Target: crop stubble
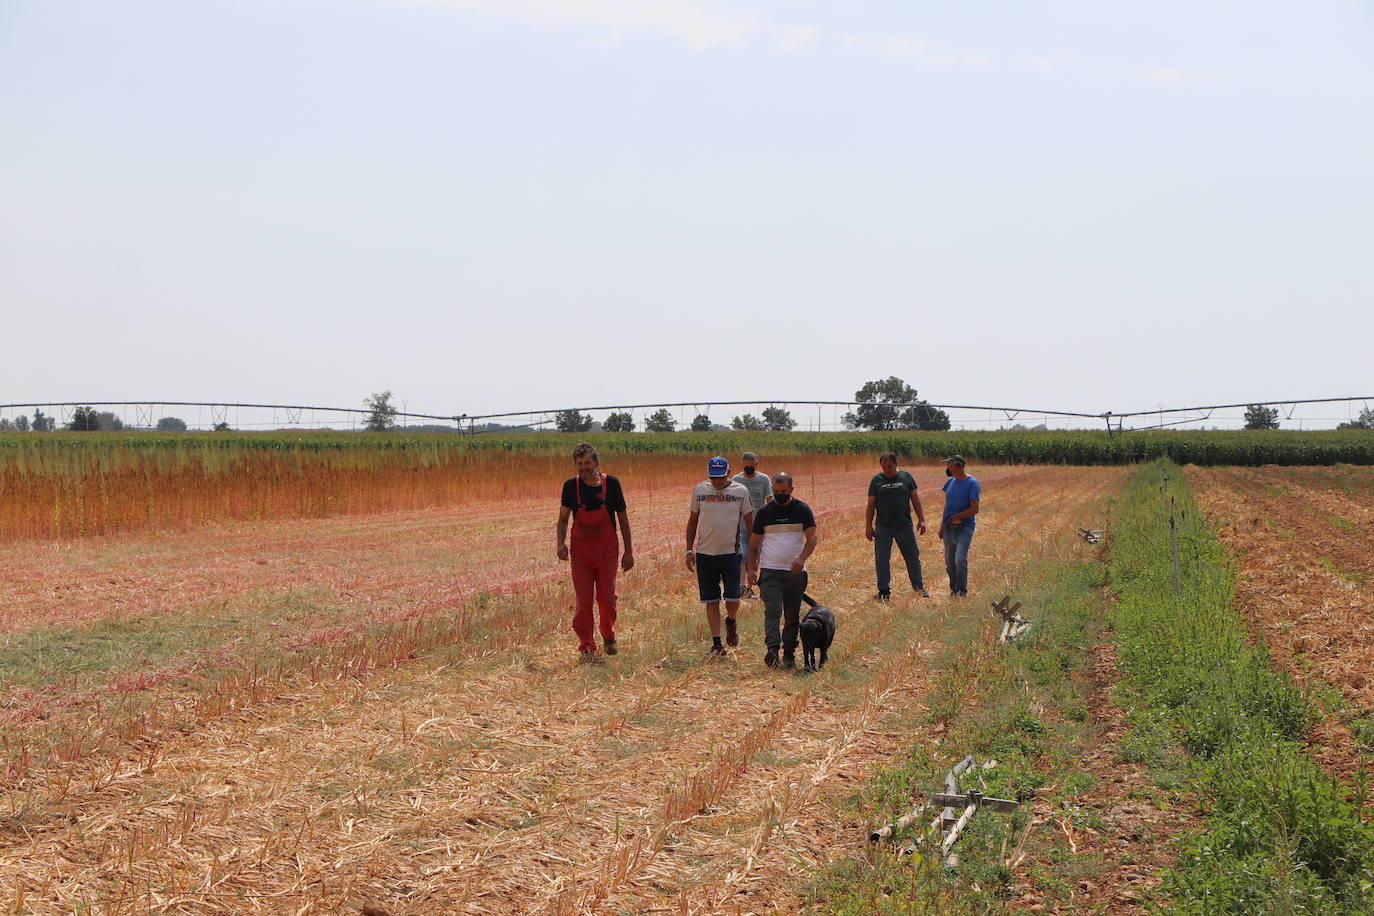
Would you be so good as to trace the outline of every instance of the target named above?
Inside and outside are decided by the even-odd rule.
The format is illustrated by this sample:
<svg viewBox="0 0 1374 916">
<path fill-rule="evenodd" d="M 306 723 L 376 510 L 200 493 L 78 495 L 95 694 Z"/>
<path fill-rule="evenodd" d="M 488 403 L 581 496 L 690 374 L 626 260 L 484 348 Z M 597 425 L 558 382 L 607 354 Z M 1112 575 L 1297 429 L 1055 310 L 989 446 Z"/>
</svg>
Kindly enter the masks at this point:
<svg viewBox="0 0 1374 916">
<path fill-rule="evenodd" d="M 530 631 L 503 653 L 445 668 L 444 653 L 367 678 L 342 679 L 123 753 L 52 769 L 5 800 L 12 824 L 0 853 L 0 893 L 36 912 L 67 912 L 77 901 L 124 902 L 128 913 L 156 905 L 178 912 L 326 912 L 373 898 L 400 912 L 574 912 L 686 905 L 691 912 L 787 910 L 808 869 L 840 854 L 858 839 L 858 824 L 837 823 L 832 806 L 854 782 L 911 741 L 894 724 L 911 718 L 925 683 L 921 662 L 933 649 L 924 625 L 939 612 L 979 613 L 982 601 L 870 604 L 871 556 L 861 533 L 862 473 L 823 483 L 809 499 L 834 505 L 821 521 L 826 539 L 815 565 L 815 588 L 844 613 L 835 661 L 825 674 L 803 680 L 765 671 L 758 663 L 757 608 L 747 604 L 742 655 L 722 665 L 700 661 L 700 614 L 676 544 L 682 506 L 674 499 L 658 532 L 641 522 L 641 570 L 626 578 L 624 642 L 629 650 L 605 668 L 573 668 L 566 633 Z M 990 500 L 975 555 L 976 580 L 1015 568 L 1029 549 L 1080 521 L 1076 513 L 1118 480 L 1119 471 L 1050 470 L 984 473 Z M 927 580 L 942 582 L 937 540 L 926 539 Z M 547 521 L 534 520 L 533 554 L 546 553 Z M 928 491 L 938 480 L 920 475 Z"/>
<path fill-rule="evenodd" d="M 1238 568 L 1237 601 L 1244 616 L 1272 651 L 1274 659 L 1301 683 L 1334 687 L 1352 710 L 1374 711 L 1374 568 L 1374 473 L 1365 468 L 1201 468 L 1190 466 L 1185 469 L 1203 510 L 1218 526 L 1219 536 L 1235 556 Z M 1329 770 L 1347 780 L 1356 772 L 1361 756 L 1355 740 L 1338 717 L 1325 716 L 1310 734 L 1315 758 Z"/>
</svg>

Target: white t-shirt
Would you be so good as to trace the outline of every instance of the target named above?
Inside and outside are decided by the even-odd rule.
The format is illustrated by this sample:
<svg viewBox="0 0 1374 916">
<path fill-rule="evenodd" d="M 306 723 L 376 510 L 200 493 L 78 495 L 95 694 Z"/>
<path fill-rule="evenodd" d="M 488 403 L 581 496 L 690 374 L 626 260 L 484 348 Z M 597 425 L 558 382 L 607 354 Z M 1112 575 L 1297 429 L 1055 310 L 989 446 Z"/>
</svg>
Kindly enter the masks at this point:
<svg viewBox="0 0 1374 916">
<path fill-rule="evenodd" d="M 739 527 L 745 515 L 753 512 L 750 493 L 742 484 L 732 481 L 724 489 L 717 489 L 708 479 L 697 484 L 692 491 L 690 511 L 698 515 L 698 524 L 694 548 L 698 554 L 715 555 L 735 554 L 738 549 Z"/>
</svg>

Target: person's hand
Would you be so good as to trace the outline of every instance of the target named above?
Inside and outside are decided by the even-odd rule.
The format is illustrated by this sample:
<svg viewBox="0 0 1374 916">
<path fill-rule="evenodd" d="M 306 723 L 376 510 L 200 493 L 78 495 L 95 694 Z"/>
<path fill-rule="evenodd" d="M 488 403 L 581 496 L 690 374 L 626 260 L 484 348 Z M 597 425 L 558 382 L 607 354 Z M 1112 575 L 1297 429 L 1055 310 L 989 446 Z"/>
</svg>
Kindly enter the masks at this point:
<svg viewBox="0 0 1374 916">
<path fill-rule="evenodd" d="M 634 556 L 632 550 L 628 549 L 624 553 L 621 560 L 621 566 L 622 570 L 627 572 L 633 568 L 635 564 Z"/>
<path fill-rule="evenodd" d="M 865 536 L 867 540 L 872 541 L 875 539 L 875 529 L 871 526 L 866 526 L 865 531 Z"/>
<path fill-rule="evenodd" d="M 926 523 L 923 521 L 918 521 L 916 526 L 918 535 L 922 535 L 926 533 L 928 529 Z"/>
<path fill-rule="evenodd" d="M 685 556 L 685 562 L 687 570 L 693 572 L 696 570 L 696 560 L 694 552 L 688 552 Z"/>
<path fill-rule="evenodd" d="M 568 561 L 570 556 L 569 549 L 566 544 L 559 544 L 557 550 L 557 556 L 560 561 Z"/>
<path fill-rule="evenodd" d="M 746 570 L 746 576 L 747 582 L 750 587 L 755 587 L 758 583 L 758 578 L 757 571 L 751 568 Z"/>
<path fill-rule="evenodd" d="M 804 571 L 805 564 L 802 559 L 798 559 L 791 564 L 790 571 L 795 574 L 798 574 Z"/>
<path fill-rule="evenodd" d="M 945 527 L 942 521 L 938 529 L 937 534 L 937 538 L 943 539 L 945 531 Z"/>
<path fill-rule="evenodd" d="M 952 517 L 949 522 L 949 525 L 954 526 L 958 526 L 961 524 L 962 520 L 956 517 Z"/>
</svg>

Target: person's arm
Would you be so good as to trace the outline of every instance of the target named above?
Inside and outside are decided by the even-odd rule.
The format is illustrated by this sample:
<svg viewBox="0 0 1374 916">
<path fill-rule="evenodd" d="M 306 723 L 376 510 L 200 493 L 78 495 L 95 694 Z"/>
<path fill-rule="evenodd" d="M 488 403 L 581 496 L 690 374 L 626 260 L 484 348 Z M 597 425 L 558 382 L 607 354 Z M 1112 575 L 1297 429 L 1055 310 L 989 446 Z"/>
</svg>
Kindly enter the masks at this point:
<svg viewBox="0 0 1374 916">
<path fill-rule="evenodd" d="M 697 531 L 699 520 L 699 513 L 693 511 L 689 513 L 689 518 L 686 529 L 686 549 L 685 560 L 686 566 L 689 571 L 695 571 L 695 556 L 693 547 Z"/>
<path fill-rule="evenodd" d="M 818 529 L 814 526 L 804 529 L 805 542 L 801 553 L 791 566 L 791 571 L 798 574 L 804 570 L 805 564 L 814 551 L 818 543 Z"/>
<path fill-rule="evenodd" d="M 567 544 L 567 531 L 571 510 L 566 506 L 560 505 L 560 511 L 556 526 L 556 538 L 557 556 L 559 560 L 565 561 L 569 560 L 569 550 Z"/>
<path fill-rule="evenodd" d="M 927 529 L 923 507 L 917 491 L 913 489 L 910 495 L 911 504 L 917 517 L 917 530 L 918 534 L 922 534 L 926 533 Z"/>
<path fill-rule="evenodd" d="M 746 531 L 752 532 L 753 526 L 754 514 L 752 510 L 747 512 L 743 516 L 744 525 Z"/>
<path fill-rule="evenodd" d="M 876 507 L 876 497 L 870 493 L 867 499 L 867 504 L 865 512 L 865 536 L 869 541 L 874 540 L 875 536 L 874 524 Z"/>
<path fill-rule="evenodd" d="M 758 575 L 759 556 L 761 545 L 762 535 L 756 532 L 751 531 L 749 542 L 746 570 L 747 579 L 750 586 L 757 585 Z"/>
<path fill-rule="evenodd" d="M 623 540 L 624 549 L 621 561 L 622 571 L 630 571 L 635 564 L 632 543 L 632 534 L 626 509 L 617 510 L 616 516 Z"/>
<path fill-rule="evenodd" d="M 979 510 L 980 499 L 975 498 L 969 499 L 969 507 L 962 511 L 951 516 L 949 520 L 949 524 L 959 524 L 964 520 L 977 514 Z"/>
</svg>

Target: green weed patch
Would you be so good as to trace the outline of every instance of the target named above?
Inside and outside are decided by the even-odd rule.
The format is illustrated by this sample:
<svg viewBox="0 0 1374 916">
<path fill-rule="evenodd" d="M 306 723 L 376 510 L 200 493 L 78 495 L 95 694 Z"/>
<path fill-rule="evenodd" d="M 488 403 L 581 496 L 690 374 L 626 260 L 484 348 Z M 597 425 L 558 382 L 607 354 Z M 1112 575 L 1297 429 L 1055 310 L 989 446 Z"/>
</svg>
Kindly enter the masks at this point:
<svg viewBox="0 0 1374 916">
<path fill-rule="evenodd" d="M 1103 615 L 1103 568 L 1097 563 L 1068 564 L 1042 563 L 1029 569 L 1017 596 L 1036 623 L 1028 635 L 1006 648 L 993 646 L 991 619 L 978 612 L 948 620 L 939 636 L 951 648 L 939 662 L 941 682 L 927 698 L 927 726 L 947 728 L 942 746 L 916 744 L 903 762 L 874 777 L 848 804 L 851 815 L 874 825 L 895 820 L 919 798 L 941 786 L 946 771 L 966 752 L 997 765 L 974 771 L 964 782 L 991 796 L 1049 804 L 1076 826 L 1100 829 L 1096 814 L 1078 804 L 1094 779 L 1076 765 L 1091 738 L 1084 700 L 1086 674 Z M 929 816 L 888 842 L 870 848 L 815 878 L 808 912 L 833 914 L 997 914 L 1018 911 L 1012 888 L 1019 879 L 1034 884 L 1045 903 L 1071 905 L 1074 884 L 1099 864 L 1060 850 L 1054 837 L 1038 836 L 1032 841 L 1052 848 L 1036 858 L 1056 858 L 1055 866 L 1019 876 L 1009 864 L 1027 840 L 1028 806 L 1013 813 L 979 812 L 957 845 L 958 868 L 943 868 L 937 844 L 924 834 Z M 913 855 L 899 857 L 894 851 L 915 842 Z"/>
<path fill-rule="evenodd" d="M 1216 537 L 1192 500 L 1175 465 L 1160 463 L 1143 468 L 1119 504 L 1108 567 L 1118 599 L 1111 614 L 1121 665 L 1127 676 L 1118 699 L 1130 712 L 1134 730 L 1125 748 L 1174 785 L 1181 781 L 1199 805 L 1201 828 L 1184 840 L 1183 855 L 1166 877 L 1171 912 L 1189 914 L 1238 913 L 1348 914 L 1374 911 L 1374 832 L 1348 800 L 1353 792 L 1311 761 L 1300 740 L 1316 715 L 1311 702 L 1287 677 L 1272 668 L 1265 646 L 1252 644 L 1234 609 L 1233 571 Z M 1176 594 L 1170 532 L 1171 513 L 1177 526 L 1180 575 Z"/>
</svg>

